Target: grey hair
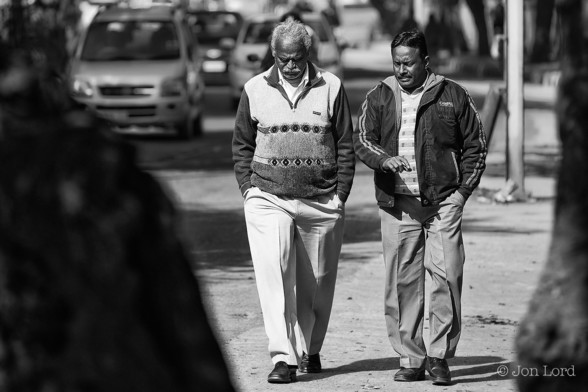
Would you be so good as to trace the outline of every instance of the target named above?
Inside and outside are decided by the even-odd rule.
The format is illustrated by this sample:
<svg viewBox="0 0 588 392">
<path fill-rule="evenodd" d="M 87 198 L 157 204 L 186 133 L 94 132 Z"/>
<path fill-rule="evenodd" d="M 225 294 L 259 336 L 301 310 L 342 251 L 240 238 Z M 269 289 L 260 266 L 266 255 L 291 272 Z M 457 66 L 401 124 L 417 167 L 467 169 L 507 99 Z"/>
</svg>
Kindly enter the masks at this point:
<svg viewBox="0 0 588 392">
<path fill-rule="evenodd" d="M 277 25 L 272 32 L 271 41 L 271 46 L 272 50 L 275 50 L 278 39 L 295 42 L 302 42 L 308 53 L 312 44 L 312 40 L 304 24 L 289 17 L 287 20 Z"/>
</svg>

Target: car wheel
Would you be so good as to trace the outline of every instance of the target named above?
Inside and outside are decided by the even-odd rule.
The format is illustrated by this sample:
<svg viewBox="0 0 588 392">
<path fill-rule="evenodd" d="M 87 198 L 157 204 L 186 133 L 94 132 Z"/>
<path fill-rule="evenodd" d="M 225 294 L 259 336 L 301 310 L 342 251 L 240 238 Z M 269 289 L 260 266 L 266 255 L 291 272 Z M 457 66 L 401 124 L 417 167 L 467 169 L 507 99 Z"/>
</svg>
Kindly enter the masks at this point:
<svg viewBox="0 0 588 392">
<path fill-rule="evenodd" d="M 193 137 L 194 133 L 193 122 L 189 119 L 187 119 L 184 124 L 180 125 L 177 129 L 177 135 L 179 139 L 185 140 L 189 140 Z"/>
</svg>

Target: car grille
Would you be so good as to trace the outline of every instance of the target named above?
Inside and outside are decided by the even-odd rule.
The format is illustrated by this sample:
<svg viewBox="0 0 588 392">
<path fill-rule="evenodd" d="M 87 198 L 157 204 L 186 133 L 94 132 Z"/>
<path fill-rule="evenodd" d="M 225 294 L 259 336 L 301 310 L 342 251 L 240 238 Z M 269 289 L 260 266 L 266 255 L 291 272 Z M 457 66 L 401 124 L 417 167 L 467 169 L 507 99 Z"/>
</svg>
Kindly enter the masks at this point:
<svg viewBox="0 0 588 392">
<path fill-rule="evenodd" d="M 143 97 L 150 96 L 154 95 L 154 91 L 155 89 L 153 85 L 119 85 L 117 86 L 100 86 L 99 89 L 102 96 L 130 97 Z"/>
<path fill-rule="evenodd" d="M 118 113 L 125 112 L 127 118 L 140 117 L 151 117 L 156 115 L 156 105 L 132 106 L 109 106 L 101 105 L 96 107 L 97 110 L 107 113 L 109 112 L 114 113 Z"/>
</svg>

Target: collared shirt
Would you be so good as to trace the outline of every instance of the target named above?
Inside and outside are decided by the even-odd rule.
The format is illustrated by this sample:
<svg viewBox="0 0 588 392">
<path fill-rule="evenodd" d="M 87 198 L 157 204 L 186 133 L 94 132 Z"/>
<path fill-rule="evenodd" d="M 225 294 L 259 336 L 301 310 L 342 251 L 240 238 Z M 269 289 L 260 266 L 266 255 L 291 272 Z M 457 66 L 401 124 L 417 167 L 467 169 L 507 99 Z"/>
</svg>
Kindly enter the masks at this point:
<svg viewBox="0 0 588 392">
<path fill-rule="evenodd" d="M 417 111 L 424 89 L 425 80 L 422 86 L 418 87 L 411 94 L 401 87 L 402 112 L 401 117 L 401 127 L 398 138 L 398 155 L 406 158 L 410 165 L 412 171 L 406 171 L 395 173 L 395 193 L 416 196 L 420 195 L 415 155 L 415 132 Z"/>
<path fill-rule="evenodd" d="M 302 92 L 309 80 L 309 71 L 308 64 L 305 70 L 304 75 L 301 81 L 297 87 L 293 86 L 287 81 L 283 78 L 282 74 L 278 67 L 279 82 L 286 92 L 291 102 L 294 103 L 295 101 Z"/>
</svg>

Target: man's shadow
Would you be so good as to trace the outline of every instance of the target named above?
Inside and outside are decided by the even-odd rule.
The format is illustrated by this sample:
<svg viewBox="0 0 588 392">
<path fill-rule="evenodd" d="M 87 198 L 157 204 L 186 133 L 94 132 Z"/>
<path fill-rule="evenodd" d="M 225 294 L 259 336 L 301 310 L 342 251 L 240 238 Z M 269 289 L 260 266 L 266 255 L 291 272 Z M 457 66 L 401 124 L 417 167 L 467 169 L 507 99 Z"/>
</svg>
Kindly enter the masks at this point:
<svg viewBox="0 0 588 392">
<path fill-rule="evenodd" d="M 470 357 L 458 357 L 448 360 L 452 376 L 452 385 L 464 382 L 471 383 L 479 382 L 496 381 L 512 379 L 512 361 L 507 362 L 505 358 L 494 356 L 474 356 Z M 344 365 L 332 368 L 324 368 L 321 373 L 298 374 L 298 381 L 301 382 L 313 381 L 350 373 L 367 371 L 372 372 L 389 371 L 394 372 L 400 368 L 399 360 L 398 356 L 393 358 L 385 358 L 369 359 L 357 361 Z M 506 375 L 499 374 L 501 370 L 505 370 Z"/>
</svg>

